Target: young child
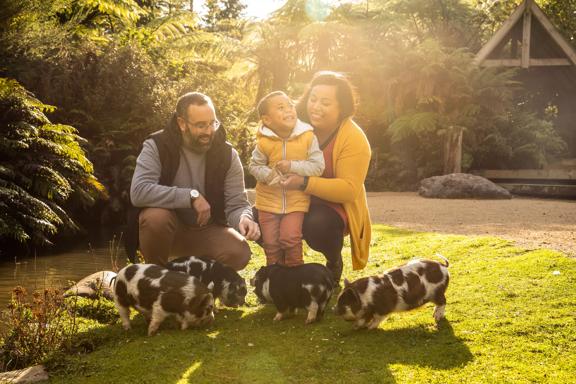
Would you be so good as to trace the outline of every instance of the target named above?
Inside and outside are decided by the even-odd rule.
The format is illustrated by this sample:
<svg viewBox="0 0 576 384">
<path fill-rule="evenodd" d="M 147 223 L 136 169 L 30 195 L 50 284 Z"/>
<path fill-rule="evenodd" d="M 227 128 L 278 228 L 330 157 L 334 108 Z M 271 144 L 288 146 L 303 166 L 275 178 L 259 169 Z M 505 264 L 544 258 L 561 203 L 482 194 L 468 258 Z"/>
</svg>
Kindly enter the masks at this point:
<svg viewBox="0 0 576 384">
<path fill-rule="evenodd" d="M 264 249 L 268 265 L 279 263 L 290 266 L 303 264 L 302 247 L 302 225 L 305 213 L 309 209 L 310 199 L 304 192 L 296 190 L 286 190 L 278 184 L 284 174 L 292 173 L 304 176 L 320 176 L 324 169 L 324 159 L 311 125 L 298 121 L 294 104 L 284 92 L 277 91 L 264 96 L 258 105 L 258 111 L 262 124 L 257 133 L 257 144 L 249 164 L 249 171 L 257 179 L 255 207 L 258 211 Z"/>
</svg>

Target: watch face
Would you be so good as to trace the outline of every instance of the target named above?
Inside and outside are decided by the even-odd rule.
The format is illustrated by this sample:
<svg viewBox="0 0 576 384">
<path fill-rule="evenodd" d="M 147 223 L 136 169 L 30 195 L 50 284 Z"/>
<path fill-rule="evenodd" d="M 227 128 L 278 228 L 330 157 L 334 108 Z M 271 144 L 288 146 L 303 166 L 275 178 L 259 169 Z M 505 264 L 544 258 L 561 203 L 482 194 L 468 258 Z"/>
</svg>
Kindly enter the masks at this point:
<svg viewBox="0 0 576 384">
<path fill-rule="evenodd" d="M 199 192 L 197 190 L 193 189 L 190 192 L 190 194 L 191 198 L 195 199 L 199 197 Z"/>
</svg>

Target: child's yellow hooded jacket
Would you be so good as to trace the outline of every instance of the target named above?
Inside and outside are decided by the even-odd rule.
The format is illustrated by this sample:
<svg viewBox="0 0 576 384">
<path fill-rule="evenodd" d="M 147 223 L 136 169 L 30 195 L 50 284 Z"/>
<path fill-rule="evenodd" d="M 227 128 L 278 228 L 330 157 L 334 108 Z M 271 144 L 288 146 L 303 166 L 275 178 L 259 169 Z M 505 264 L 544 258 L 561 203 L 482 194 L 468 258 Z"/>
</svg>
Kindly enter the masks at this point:
<svg viewBox="0 0 576 384">
<path fill-rule="evenodd" d="M 290 172 L 303 176 L 318 176 L 322 174 L 324 169 L 324 162 L 323 153 L 319 148 L 317 139 L 311 126 L 298 120 L 290 136 L 285 139 L 281 138 L 269 128 L 265 126 L 260 127 L 257 134 L 257 145 L 253 152 L 249 165 L 249 171 L 257 179 L 255 205 L 257 209 L 270 213 L 283 214 L 294 212 L 307 212 L 310 204 L 310 196 L 303 192 L 298 190 L 286 190 L 277 184 L 273 185 L 268 185 L 274 175 L 274 166 L 281 160 L 291 160 Z"/>
</svg>

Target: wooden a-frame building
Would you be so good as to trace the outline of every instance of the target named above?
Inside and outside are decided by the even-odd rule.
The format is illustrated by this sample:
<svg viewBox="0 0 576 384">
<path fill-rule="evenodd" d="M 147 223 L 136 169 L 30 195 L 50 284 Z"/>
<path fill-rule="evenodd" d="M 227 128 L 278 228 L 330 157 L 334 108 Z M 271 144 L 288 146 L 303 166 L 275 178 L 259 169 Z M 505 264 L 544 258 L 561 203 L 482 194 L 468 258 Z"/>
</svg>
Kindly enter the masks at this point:
<svg viewBox="0 0 576 384">
<path fill-rule="evenodd" d="M 558 116 L 555 123 L 559 133 L 568 144 L 567 158 L 542 170 L 492 171 L 484 171 L 479 173 L 501 184 L 508 184 L 515 193 L 514 184 L 524 187 L 531 184 L 538 184 L 542 186 L 553 186 L 554 194 L 559 195 L 576 197 L 576 50 L 558 31 L 539 7 L 533 0 L 524 0 L 475 56 L 475 64 L 482 66 L 515 67 L 520 68 L 517 79 L 521 82 L 534 101 L 536 110 L 543 110 L 548 103 L 558 107 Z"/>
<path fill-rule="evenodd" d="M 566 66 L 570 67 L 576 66 L 576 52 L 557 30 L 536 3 L 532 0 L 524 0 L 496 33 L 482 48 L 475 57 L 475 63 L 484 66 L 499 66 L 528 68 L 535 67 Z"/>
</svg>

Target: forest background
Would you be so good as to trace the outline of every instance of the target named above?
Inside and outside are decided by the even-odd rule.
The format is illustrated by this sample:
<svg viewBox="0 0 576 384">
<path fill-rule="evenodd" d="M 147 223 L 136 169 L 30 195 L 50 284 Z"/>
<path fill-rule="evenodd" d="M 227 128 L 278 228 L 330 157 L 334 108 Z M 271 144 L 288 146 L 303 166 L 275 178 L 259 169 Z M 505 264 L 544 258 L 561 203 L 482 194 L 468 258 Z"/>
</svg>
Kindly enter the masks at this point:
<svg viewBox="0 0 576 384">
<path fill-rule="evenodd" d="M 247 18 L 242 0 L 206 0 L 200 15 L 193 0 L 0 0 L 0 231 L 0 259 L 70 241 L 71 236 L 97 228 L 122 225 L 128 203 L 128 191 L 137 153 L 147 135 L 164 127 L 180 94 L 196 90 L 211 96 L 228 135 L 245 164 L 252 150 L 257 119 L 253 109 L 260 97 L 273 90 L 283 90 L 296 99 L 316 71 L 327 69 L 345 72 L 356 87 L 360 102 L 356 120 L 366 133 L 374 151 L 366 186 L 370 190 L 412 190 L 422 178 L 443 173 L 443 141 L 455 130 L 464 130 L 462 169 L 540 168 L 561 157 L 576 157 L 574 128 L 558 123 L 558 107 L 551 92 L 524 92 L 516 71 L 478 67 L 472 63 L 475 54 L 519 4 L 520 0 L 376 0 L 358 1 L 288 0 L 267 18 L 259 20 Z M 576 0 L 541 0 L 537 2 L 566 39 L 576 47 Z M 247 176 L 248 187 L 255 182 Z"/>
</svg>

